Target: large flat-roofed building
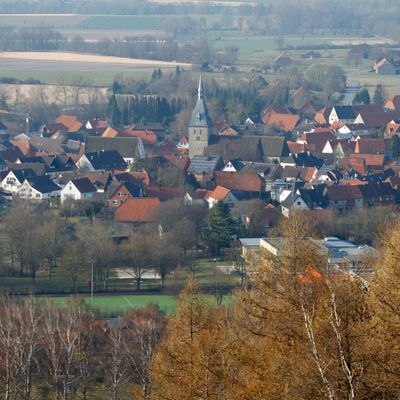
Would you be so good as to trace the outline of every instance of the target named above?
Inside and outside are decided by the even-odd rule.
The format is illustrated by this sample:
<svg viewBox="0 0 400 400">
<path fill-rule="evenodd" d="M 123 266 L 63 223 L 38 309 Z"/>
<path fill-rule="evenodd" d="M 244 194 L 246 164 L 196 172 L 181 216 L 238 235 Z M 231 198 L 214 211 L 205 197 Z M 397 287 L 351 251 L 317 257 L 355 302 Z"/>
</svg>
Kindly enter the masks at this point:
<svg viewBox="0 0 400 400">
<path fill-rule="evenodd" d="M 357 245 L 351 242 L 334 237 L 327 237 L 321 240 L 317 240 L 310 238 L 304 238 L 303 241 L 310 241 L 321 250 L 321 255 L 326 256 L 329 264 L 333 271 L 339 272 L 344 270 L 348 270 L 356 273 L 361 271 L 366 272 L 371 272 L 371 261 L 378 256 L 377 250 L 370 246 L 366 245 Z M 272 238 L 261 238 L 239 239 L 242 245 L 242 257 L 248 261 L 259 258 L 262 251 L 266 251 L 276 257 L 282 256 L 286 243 L 287 238 L 277 237 Z"/>
</svg>

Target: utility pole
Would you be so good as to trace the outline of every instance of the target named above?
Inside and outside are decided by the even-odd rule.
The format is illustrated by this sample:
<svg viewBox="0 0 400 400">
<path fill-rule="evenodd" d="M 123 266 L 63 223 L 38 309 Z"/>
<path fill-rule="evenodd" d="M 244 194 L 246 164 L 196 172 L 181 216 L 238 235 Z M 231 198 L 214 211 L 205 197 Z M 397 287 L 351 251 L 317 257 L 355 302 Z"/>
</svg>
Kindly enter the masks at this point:
<svg viewBox="0 0 400 400">
<path fill-rule="evenodd" d="M 90 260 L 92 261 L 89 261 L 91 265 L 91 314 L 93 320 L 93 304 L 94 286 L 94 265 L 95 261 L 94 260 Z"/>
</svg>

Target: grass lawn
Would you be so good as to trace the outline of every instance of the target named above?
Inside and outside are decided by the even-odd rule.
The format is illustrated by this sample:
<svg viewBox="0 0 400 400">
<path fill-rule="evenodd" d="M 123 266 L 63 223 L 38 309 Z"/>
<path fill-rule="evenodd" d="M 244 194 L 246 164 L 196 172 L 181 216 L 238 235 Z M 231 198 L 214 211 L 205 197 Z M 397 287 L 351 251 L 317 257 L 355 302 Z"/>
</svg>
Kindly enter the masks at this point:
<svg viewBox="0 0 400 400">
<path fill-rule="evenodd" d="M 162 311 L 168 315 L 173 315 L 176 311 L 176 303 L 177 299 L 175 296 L 163 295 L 142 295 L 115 296 L 94 296 L 93 301 L 93 308 L 97 316 L 107 317 L 123 315 L 134 309 L 143 307 L 152 303 L 158 305 Z M 64 306 L 69 297 L 47 297 L 57 305 Z M 210 295 L 205 295 L 205 301 L 210 304 L 216 304 L 216 298 Z M 231 301 L 231 297 L 227 295 L 222 298 L 222 304 L 229 304 Z M 89 307 L 91 302 L 90 296 L 81 297 Z"/>
<path fill-rule="evenodd" d="M 93 308 L 98 310 L 102 313 L 113 315 L 125 314 L 126 313 L 133 309 L 143 307 L 148 304 L 153 303 L 158 304 L 161 310 L 168 314 L 172 314 L 175 312 L 176 302 L 176 297 L 165 295 L 138 295 L 116 296 L 96 296 L 95 294 L 93 301 Z M 50 299 L 59 305 L 64 305 L 68 298 L 69 297 L 51 297 Z M 87 304 L 90 305 L 90 295 L 82 297 Z"/>
</svg>

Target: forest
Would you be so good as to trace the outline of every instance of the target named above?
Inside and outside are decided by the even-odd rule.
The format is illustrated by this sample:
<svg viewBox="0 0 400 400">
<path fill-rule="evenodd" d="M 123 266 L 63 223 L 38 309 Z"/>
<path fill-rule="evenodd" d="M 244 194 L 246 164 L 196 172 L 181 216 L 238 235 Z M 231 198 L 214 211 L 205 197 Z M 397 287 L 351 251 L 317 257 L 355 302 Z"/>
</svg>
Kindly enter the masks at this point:
<svg viewBox="0 0 400 400">
<path fill-rule="evenodd" d="M 92 321 L 91 309 L 72 298 L 65 309 L 56 308 L 51 302 L 29 299 L 23 302 L 5 297 L 0 300 L 0 356 L 3 361 L 0 367 L 0 389 L 5 399 L 16 399 L 51 398 L 174 399 L 396 399 L 399 391 L 399 331 L 400 313 L 398 260 L 400 253 L 396 244 L 400 238 L 399 219 L 387 224 L 379 240 L 379 256 L 365 262 L 365 272 L 354 274 L 332 270 L 327 258 L 314 243 L 311 226 L 304 214 L 296 213 L 279 230 L 284 239 L 281 253 L 277 256 L 262 252 L 261 257 L 248 260 L 246 278 L 234 293 L 230 304 L 223 306 L 205 299 L 194 279 L 190 278 L 179 297 L 176 314 L 167 318 L 153 305 L 113 321 Z M 372 264 L 374 269 L 373 277 L 368 270 Z"/>
</svg>

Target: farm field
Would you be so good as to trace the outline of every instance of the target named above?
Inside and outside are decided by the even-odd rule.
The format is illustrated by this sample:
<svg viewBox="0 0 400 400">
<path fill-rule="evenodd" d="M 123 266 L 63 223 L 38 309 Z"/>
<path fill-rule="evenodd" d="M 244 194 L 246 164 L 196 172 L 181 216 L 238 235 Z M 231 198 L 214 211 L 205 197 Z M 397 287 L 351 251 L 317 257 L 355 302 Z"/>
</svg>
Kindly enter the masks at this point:
<svg viewBox="0 0 400 400">
<path fill-rule="evenodd" d="M 143 60 L 72 53 L 18 52 L 4 52 L 0 54 L 0 77 L 10 77 L 24 80 L 32 78 L 48 84 L 55 84 L 60 77 L 69 78 L 83 77 L 91 84 L 102 86 L 109 86 L 113 81 L 116 74 L 121 74 L 135 78 L 146 78 L 155 68 L 170 69 L 175 69 L 177 64 L 184 69 L 191 69 L 191 64 L 167 62 L 152 60 Z"/>
<path fill-rule="evenodd" d="M 48 70 L 49 66 L 48 65 L 38 66 L 38 69 L 21 70 L 3 69 L 1 64 L 0 71 L 0 77 L 9 77 L 24 80 L 33 79 L 49 85 L 58 83 L 61 77 L 66 80 L 70 81 L 78 78 L 82 78 L 90 84 L 102 87 L 109 87 L 113 82 L 116 75 L 122 75 L 127 78 L 142 79 L 147 79 L 150 75 L 152 69 L 128 70 L 124 69 L 104 70 L 99 69 L 95 70 L 80 70 L 82 69 L 60 71 L 60 69 L 53 68 L 52 70 Z"/>
</svg>

